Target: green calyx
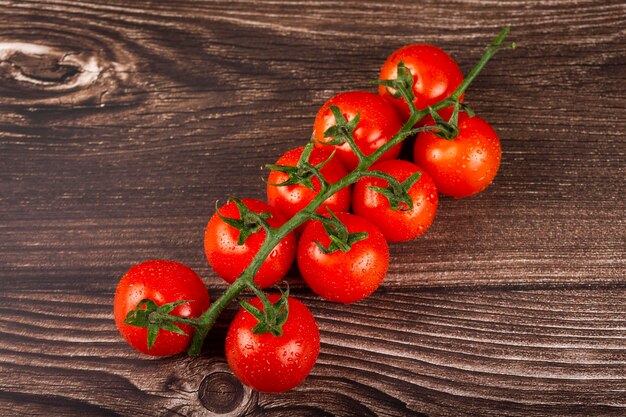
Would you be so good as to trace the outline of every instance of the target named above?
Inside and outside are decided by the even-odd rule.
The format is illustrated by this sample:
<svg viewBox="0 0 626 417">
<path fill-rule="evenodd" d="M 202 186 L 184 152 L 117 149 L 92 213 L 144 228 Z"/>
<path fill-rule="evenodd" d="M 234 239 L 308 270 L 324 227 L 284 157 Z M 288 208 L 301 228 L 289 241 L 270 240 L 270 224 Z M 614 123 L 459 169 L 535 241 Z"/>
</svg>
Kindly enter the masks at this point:
<svg viewBox="0 0 626 417">
<path fill-rule="evenodd" d="M 397 66 L 397 75 L 395 79 L 387 80 L 375 80 L 371 82 L 373 84 L 385 86 L 388 94 L 396 99 L 403 98 L 407 103 L 410 106 L 415 98 L 413 87 L 414 80 L 410 70 L 401 60 Z M 390 90 L 391 87 L 393 91 Z"/>
<path fill-rule="evenodd" d="M 270 333 L 277 337 L 281 337 L 283 333 L 282 326 L 286 323 L 289 312 L 288 296 L 289 298 L 289 287 L 284 291 L 279 288 L 281 296 L 275 303 L 271 303 L 264 292 L 255 284 L 251 282 L 247 285 L 257 296 L 261 301 L 263 305 L 263 310 L 256 307 L 245 301 L 240 302 L 241 306 L 259 321 L 252 329 L 253 333 L 258 334 Z"/>
<path fill-rule="evenodd" d="M 159 306 L 153 301 L 149 299 L 144 299 L 137 304 L 135 309 L 129 311 L 124 321 L 125 324 L 137 327 L 142 327 L 147 328 L 148 337 L 147 339 L 148 349 L 152 348 L 161 329 L 182 335 L 187 335 L 184 331 L 174 323 L 177 322 L 196 325 L 195 320 L 184 318 L 169 314 L 179 305 L 189 302 L 189 300 L 182 300 L 165 304 Z"/>
<path fill-rule="evenodd" d="M 324 161 L 316 165 L 312 165 L 309 161 L 311 153 L 314 147 L 313 142 L 309 142 L 305 147 L 296 165 L 297 166 L 289 166 L 268 164 L 264 167 L 268 169 L 285 173 L 290 176 L 287 180 L 277 184 L 271 183 L 269 184 L 273 186 L 286 186 L 300 184 L 310 189 L 315 191 L 315 188 L 313 184 L 313 178 L 317 178 L 319 180 L 323 187 L 327 185 L 327 182 L 321 173 L 321 169 L 333 158 L 334 152 Z"/>
<path fill-rule="evenodd" d="M 240 232 L 238 240 L 238 245 L 243 245 L 248 238 L 248 237 L 262 229 L 268 230 L 271 228 L 266 220 L 272 216 L 269 212 L 256 213 L 252 211 L 239 199 L 235 197 L 230 197 L 228 202 L 233 202 L 236 206 L 240 214 L 240 219 L 225 217 L 220 213 L 216 203 L 216 212 L 219 218 L 227 224 L 236 229 Z"/>
<path fill-rule="evenodd" d="M 387 198 L 392 209 L 402 211 L 409 211 L 413 209 L 413 201 L 411 197 L 408 193 L 409 189 L 421 178 L 422 173 L 419 171 L 414 173 L 401 183 L 397 179 L 390 175 L 381 171 L 369 171 L 368 175 L 386 180 L 388 184 L 387 187 L 369 186 L 367 187 L 381 194 Z"/>
<path fill-rule="evenodd" d="M 323 254 L 331 254 L 339 250 L 343 252 L 348 252 L 356 242 L 366 239 L 368 236 L 368 232 L 363 232 L 349 233 L 348 229 L 334 213 L 327 207 L 330 217 L 323 216 L 317 213 L 313 214 L 310 218 L 320 221 L 330 239 L 330 243 L 327 249 L 320 242 L 316 241 L 315 243 Z"/>
<path fill-rule="evenodd" d="M 324 137 L 331 139 L 323 144 L 331 146 L 348 143 L 352 151 L 357 158 L 360 165 L 367 158 L 356 144 L 354 137 L 354 132 L 360 120 L 360 113 L 357 113 L 353 119 L 349 121 L 345 118 L 340 109 L 334 105 L 330 105 L 330 109 L 335 120 L 335 124 L 324 131 Z"/>
<path fill-rule="evenodd" d="M 358 113 L 352 120 L 348 121 L 337 106 L 331 104 L 330 109 L 335 119 L 335 124 L 324 131 L 324 137 L 332 139 L 323 144 L 329 145 L 340 145 L 346 142 L 353 142 L 353 133 L 360 120 L 360 114 Z"/>
<path fill-rule="evenodd" d="M 475 115 L 472 109 L 468 106 L 458 101 L 454 103 L 452 115 L 449 120 L 443 119 L 435 110 L 430 107 L 428 107 L 429 112 L 435 123 L 436 128 L 432 130 L 433 134 L 447 140 L 454 140 L 458 135 L 460 130 L 458 123 L 460 109 L 471 117 Z"/>
</svg>

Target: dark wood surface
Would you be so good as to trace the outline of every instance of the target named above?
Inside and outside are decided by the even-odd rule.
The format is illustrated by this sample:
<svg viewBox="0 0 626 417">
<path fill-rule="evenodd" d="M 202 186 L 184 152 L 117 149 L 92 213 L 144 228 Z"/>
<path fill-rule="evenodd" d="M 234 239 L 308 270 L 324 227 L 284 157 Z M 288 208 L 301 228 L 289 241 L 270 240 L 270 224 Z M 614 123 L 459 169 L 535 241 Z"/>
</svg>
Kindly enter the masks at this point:
<svg viewBox="0 0 626 417">
<path fill-rule="evenodd" d="M 626 7 L 623 1 L 435 1 L 417 2 L 357 1 L 271 1 L 159 2 L 45 0 L 0 2 L 0 415 L 258 415 L 281 416 L 330 415 L 626 415 L 625 153 L 626 149 Z M 501 135 L 504 159 L 496 182 L 480 196 L 459 201 L 443 197 L 434 227 L 416 242 L 392 245 L 391 269 L 383 286 L 369 299 L 348 307 L 320 301 L 299 280 L 296 271 L 289 275 L 294 293 L 310 307 L 321 326 L 322 346 L 319 360 L 305 384 L 283 395 L 260 394 L 241 387 L 225 366 L 222 341 L 234 306 L 216 328 L 199 359 L 177 357 L 155 360 L 134 353 L 118 336 L 112 317 L 112 299 L 118 279 L 133 263 L 161 257 L 185 262 L 201 274 L 214 298 L 225 289 L 203 258 L 202 234 L 215 200 L 228 195 L 263 198 L 260 166 L 308 139 L 316 111 L 327 98 L 341 91 L 367 88 L 388 53 L 410 42 L 433 42 L 451 53 L 466 72 L 478 58 L 487 42 L 507 23 L 519 48 L 496 56 L 465 98 Z"/>
</svg>

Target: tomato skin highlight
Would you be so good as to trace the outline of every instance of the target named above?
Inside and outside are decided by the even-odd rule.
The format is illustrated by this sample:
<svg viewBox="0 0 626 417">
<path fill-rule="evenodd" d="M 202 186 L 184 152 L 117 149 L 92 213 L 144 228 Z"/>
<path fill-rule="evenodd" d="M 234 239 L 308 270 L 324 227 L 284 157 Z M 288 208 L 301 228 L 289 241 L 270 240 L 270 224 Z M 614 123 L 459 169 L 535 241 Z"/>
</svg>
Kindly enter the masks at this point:
<svg viewBox="0 0 626 417">
<path fill-rule="evenodd" d="M 366 218 L 378 228 L 389 242 L 399 242 L 411 240 L 416 238 L 425 232 L 434 220 L 438 204 L 438 196 L 435 184 L 428 174 L 415 165 L 407 161 L 399 160 L 390 160 L 374 164 L 370 169 L 384 172 L 391 175 L 401 183 L 416 172 L 422 172 L 419 180 L 409 188 L 408 193 L 413 202 L 413 209 L 406 211 L 393 210 L 390 206 L 389 200 L 383 195 L 374 190 L 367 188 L 370 186 L 387 187 L 388 183 L 383 179 L 371 177 L 365 177 L 358 181 L 354 188 L 353 197 L 353 210 L 356 215 Z"/>
<path fill-rule="evenodd" d="M 243 245 L 238 245 L 239 231 L 226 223 L 215 213 L 207 224 L 204 242 L 206 258 L 215 272 L 227 282 L 232 284 L 250 263 L 259 250 L 265 239 L 266 233 L 263 228 L 248 237 Z M 293 232 L 282 239 L 263 263 L 253 280 L 260 288 L 267 288 L 280 280 L 287 274 L 294 260 L 296 251 L 296 238 Z M 261 201 L 252 199 L 242 199 L 243 203 L 254 213 L 269 212 L 273 215 L 267 221 L 271 227 L 279 227 L 286 222 L 285 217 L 276 209 Z M 228 218 L 240 219 L 240 214 L 234 202 L 230 202 L 218 209 L 221 215 Z"/>
<path fill-rule="evenodd" d="M 487 122 L 476 116 L 470 118 L 465 112 L 459 112 L 459 118 L 458 122 L 459 132 L 458 136 L 452 140 L 441 138 L 430 132 L 421 132 L 418 136 L 414 146 L 414 161 L 420 166 L 431 176 L 441 194 L 458 198 L 467 197 L 481 192 L 491 184 L 497 173 L 501 162 L 501 145 L 497 134 Z M 452 110 L 448 108 L 438 112 L 445 120 L 449 120 Z M 431 116 L 424 121 L 429 125 L 435 125 Z"/>
<path fill-rule="evenodd" d="M 114 317 L 117 328 L 128 344 L 138 351 L 153 356 L 168 356 L 183 352 L 188 348 L 194 331 L 193 326 L 176 323 L 187 335 L 179 335 L 166 330 L 160 329 L 155 342 L 150 350 L 147 346 L 147 329 L 123 324 L 128 312 L 136 308 L 137 304 L 144 299 L 150 299 L 158 305 L 184 300 L 191 301 L 175 308 L 170 314 L 187 318 L 196 318 L 209 308 L 210 303 L 208 291 L 201 279 L 193 270 L 186 266 L 177 262 L 164 260 L 150 260 L 134 266 L 122 277 L 117 287 L 114 299 Z"/>
<path fill-rule="evenodd" d="M 329 247 L 330 239 L 320 221 L 311 221 L 303 231 L 298 246 L 297 262 L 303 279 L 314 292 L 326 300 L 348 304 L 364 299 L 377 289 L 387 273 L 389 262 L 389 253 L 387 243 L 382 233 L 369 221 L 356 215 L 345 213 L 336 213 L 337 217 L 346 225 L 349 233 L 368 232 L 368 237 L 353 244 L 348 252 L 337 251 L 330 254 L 324 254 L 314 242 L 319 242 L 325 247 Z"/>
<path fill-rule="evenodd" d="M 282 186 L 274 186 L 270 184 L 279 184 L 289 179 L 289 174 L 277 171 L 270 171 L 267 188 L 267 198 L 270 205 L 278 209 L 288 218 L 292 217 L 312 201 L 320 190 L 320 181 L 316 178 L 311 179 L 315 190 L 308 188 L 301 184 Z M 317 213 L 326 213 L 327 207 L 334 211 L 349 211 L 351 199 L 351 187 L 346 187 L 329 198 L 318 208 Z M 320 171 L 328 183 L 333 184 L 347 175 L 346 170 L 335 154 L 330 161 L 324 165 Z M 296 166 L 305 147 L 299 147 L 288 151 L 279 158 L 275 165 Z M 316 165 L 325 161 L 332 155 L 332 148 L 328 147 L 313 148 L 309 158 L 309 163 Z"/>
<path fill-rule="evenodd" d="M 324 137 L 324 132 L 329 128 L 335 125 L 335 119 L 330 109 L 332 105 L 337 106 L 348 121 L 352 120 L 356 115 L 360 113 L 360 120 L 353 133 L 355 143 L 366 156 L 371 154 L 394 136 L 400 129 L 402 125 L 393 107 L 378 94 L 362 91 L 353 91 L 338 94 L 326 102 L 319 111 L 315 119 L 313 133 L 316 147 L 324 147 L 326 142 L 332 139 Z M 358 159 L 347 142 L 340 145 L 334 145 L 338 156 L 346 168 L 350 171 L 358 165 Z M 394 159 L 400 154 L 401 144 L 395 146 L 381 156 L 380 160 Z"/>
<path fill-rule="evenodd" d="M 415 97 L 413 102 L 417 110 L 422 110 L 439 102 L 450 96 L 463 81 L 464 77 L 457 63 L 445 52 L 436 46 L 427 44 L 413 44 L 402 47 L 391 54 L 381 68 L 379 79 L 388 80 L 397 78 L 397 66 L 399 62 L 403 62 L 413 75 L 413 90 Z M 410 115 L 410 110 L 403 98 L 395 98 L 390 95 L 385 86 L 379 85 L 379 93 L 394 106 L 403 122 L 407 121 Z"/>
<path fill-rule="evenodd" d="M 239 310 L 231 323 L 226 337 L 225 348 L 226 357 L 229 365 L 234 374 L 245 384 L 258 391 L 267 392 L 282 392 L 293 388 L 301 383 L 310 372 L 316 361 L 320 350 L 320 336 L 317 324 L 312 314 L 305 305 L 292 297 L 288 298 L 289 310 L 288 319 L 282 328 L 283 334 L 278 337 L 270 333 L 256 334 L 251 331 L 258 322 L 256 318 L 243 308 Z M 263 306 L 259 298 L 252 299 L 249 303 L 263 311 Z M 278 299 L 279 295 L 269 295 L 269 301 L 275 303 Z"/>
</svg>

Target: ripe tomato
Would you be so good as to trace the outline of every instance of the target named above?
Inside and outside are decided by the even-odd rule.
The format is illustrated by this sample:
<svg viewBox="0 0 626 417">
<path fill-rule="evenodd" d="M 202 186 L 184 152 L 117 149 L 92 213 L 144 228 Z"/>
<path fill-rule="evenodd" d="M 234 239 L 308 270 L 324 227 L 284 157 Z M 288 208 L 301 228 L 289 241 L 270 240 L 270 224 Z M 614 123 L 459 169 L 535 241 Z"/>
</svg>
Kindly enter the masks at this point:
<svg viewBox="0 0 626 417">
<path fill-rule="evenodd" d="M 459 130 L 457 137 L 452 140 L 447 140 L 438 136 L 431 132 L 422 132 L 418 135 L 414 148 L 414 158 L 416 163 L 429 173 L 441 194 L 458 198 L 466 197 L 481 192 L 492 182 L 496 175 L 501 161 L 501 146 L 497 134 L 487 122 L 476 116 L 470 118 L 465 112 L 459 112 L 458 126 Z M 449 120 L 453 110 L 448 108 L 439 112 L 444 120 Z M 425 123 L 433 126 L 434 122 L 429 115 Z"/>
<path fill-rule="evenodd" d="M 250 263 L 264 242 L 266 234 L 265 230 L 261 228 L 249 236 L 241 246 L 238 242 L 240 231 L 225 223 L 216 212 L 207 224 L 204 242 L 206 255 L 209 263 L 216 273 L 228 283 L 233 283 Z M 255 277 L 254 282 L 263 289 L 274 284 L 284 277 L 290 268 L 295 257 L 296 247 L 295 233 L 290 233 L 276 246 L 262 265 Z M 261 201 L 252 199 L 242 199 L 243 202 L 248 209 L 255 213 L 270 212 L 271 216 L 266 220 L 271 227 L 279 227 L 285 223 L 286 219 L 278 210 Z M 227 218 L 240 219 L 240 213 L 235 203 L 231 201 L 220 208 L 218 213 Z"/>
<path fill-rule="evenodd" d="M 148 350 L 147 339 L 147 328 L 136 327 L 123 323 L 128 312 L 135 309 L 138 303 L 145 299 L 150 299 L 158 305 L 184 300 L 191 300 L 176 307 L 170 314 L 187 318 L 197 318 L 208 308 L 210 303 L 208 291 L 201 279 L 193 270 L 182 264 L 173 261 L 161 260 L 151 260 L 133 266 L 122 278 L 118 285 L 114 299 L 114 317 L 118 330 L 127 342 L 134 348 L 143 353 L 156 356 L 164 356 L 176 354 L 185 351 L 190 343 L 194 330 L 192 326 L 185 324 L 175 324 L 188 335 L 183 335 L 160 329 L 153 347 Z"/>
<path fill-rule="evenodd" d="M 345 224 L 349 233 L 368 232 L 367 238 L 354 243 L 349 251 L 345 252 L 338 250 L 327 255 L 317 246 L 317 241 L 327 249 L 331 241 L 324 227 L 320 221 L 313 221 L 308 224 L 301 235 L 298 247 L 297 260 L 302 276 L 312 290 L 326 300 L 348 304 L 358 301 L 368 296 L 376 290 L 387 273 L 389 261 L 389 252 L 384 236 L 374 225 L 364 218 L 345 213 L 336 213 L 337 218 Z"/>
<path fill-rule="evenodd" d="M 288 318 L 282 328 L 282 336 L 275 336 L 270 333 L 257 334 L 252 331 L 258 321 L 255 317 L 243 308 L 238 312 L 231 323 L 226 337 L 225 348 L 226 357 L 230 367 L 235 375 L 245 384 L 256 390 L 266 392 L 280 392 L 288 390 L 298 385 L 306 378 L 316 361 L 320 347 L 320 337 L 318 327 L 313 316 L 306 306 L 296 299 L 289 297 L 288 302 L 289 307 Z M 251 305 L 264 312 L 263 304 L 256 298 L 250 301 Z M 278 299 L 279 295 L 269 295 L 269 301 L 275 303 Z"/>
<path fill-rule="evenodd" d="M 361 91 L 339 93 L 326 102 L 317 114 L 314 125 L 313 135 L 316 141 L 315 145 L 319 147 L 328 146 L 323 144 L 333 139 L 324 137 L 324 132 L 329 128 L 335 125 L 335 119 L 330 107 L 334 105 L 338 107 L 348 122 L 352 120 L 356 115 L 360 113 L 360 121 L 356 126 L 353 133 L 355 143 L 365 155 L 369 155 L 391 139 L 403 127 L 393 107 L 378 95 L 373 93 Z M 350 170 L 354 169 L 358 164 L 358 160 L 352 151 L 349 144 L 346 142 L 340 145 L 335 145 L 336 152 L 343 164 Z M 397 145 L 381 156 L 380 160 L 393 159 L 399 155 L 401 145 Z"/>
<path fill-rule="evenodd" d="M 267 188 L 267 196 L 269 204 L 278 209 L 289 219 L 312 201 L 320 190 L 320 181 L 313 176 L 312 181 L 315 191 L 301 184 L 282 186 L 274 186 L 270 184 L 279 184 L 288 180 L 289 174 L 278 171 L 270 171 Z M 346 187 L 327 199 L 318 211 L 326 214 L 326 206 L 333 211 L 349 211 L 351 196 L 350 187 Z M 348 173 L 336 155 L 324 165 L 320 171 L 328 183 L 333 183 L 343 178 Z M 299 147 L 288 151 L 279 158 L 275 165 L 292 166 L 296 167 L 305 147 Z M 314 148 L 309 157 L 309 164 L 317 165 L 327 160 L 331 155 L 333 150 L 329 147 L 323 148 Z"/>
<path fill-rule="evenodd" d="M 418 110 L 424 109 L 450 96 L 463 81 L 463 75 L 457 64 L 447 53 L 435 46 L 426 44 L 413 44 L 402 47 L 391 54 L 381 68 L 380 79 L 384 80 L 395 79 L 397 75 L 397 66 L 399 62 L 403 62 L 413 75 L 413 90 L 415 97 L 413 102 Z M 409 108 L 403 98 L 395 98 L 390 95 L 385 86 L 379 86 L 379 94 L 392 103 L 400 115 L 403 122 L 409 119 L 410 113 Z"/>
<path fill-rule="evenodd" d="M 408 189 L 408 193 L 413 203 L 413 208 L 406 211 L 392 209 L 388 197 L 368 187 L 373 186 L 384 188 L 388 186 L 388 182 L 384 179 L 372 177 L 366 177 L 360 180 L 355 186 L 353 194 L 353 209 L 354 213 L 371 221 L 383 234 L 388 241 L 397 242 L 411 240 L 421 235 L 433 223 L 438 204 L 438 196 L 435 184 L 428 174 L 422 171 L 420 179 Z M 409 162 L 401 160 L 390 160 L 374 164 L 370 169 L 384 172 L 391 175 L 401 183 L 417 172 L 421 171 L 419 167 Z"/>
</svg>

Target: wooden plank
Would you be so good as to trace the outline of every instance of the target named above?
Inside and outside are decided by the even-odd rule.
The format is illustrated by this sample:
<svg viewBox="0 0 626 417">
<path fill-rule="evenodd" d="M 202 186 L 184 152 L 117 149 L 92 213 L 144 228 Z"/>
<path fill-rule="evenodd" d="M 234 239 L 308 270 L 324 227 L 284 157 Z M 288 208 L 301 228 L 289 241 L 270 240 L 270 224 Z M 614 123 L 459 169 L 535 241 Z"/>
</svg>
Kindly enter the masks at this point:
<svg viewBox="0 0 626 417">
<path fill-rule="evenodd" d="M 0 415 L 118 415 L 193 414 L 241 415 L 413 415 L 424 414 L 545 415 L 623 415 L 626 406 L 625 265 L 626 70 L 626 7 L 622 1 L 430 1 L 417 3 L 370 1 L 200 1 L 152 2 L 44 0 L 0 3 L 0 267 Z M 442 199 L 434 226 L 416 242 L 393 245 L 391 268 L 382 288 L 369 300 L 347 307 L 320 302 L 290 273 L 293 288 L 320 320 L 323 352 L 310 378 L 300 388 L 282 395 L 259 394 L 241 387 L 226 370 L 222 351 L 227 319 L 220 323 L 200 359 L 150 360 L 131 351 L 118 336 L 112 322 L 111 301 L 117 280 L 130 266 L 145 259 L 168 258 L 187 263 L 202 275 L 214 297 L 225 288 L 203 259 L 202 234 L 215 200 L 231 195 L 264 198 L 261 166 L 308 139 L 315 113 L 326 99 L 341 91 L 367 88 L 388 53 L 410 42 L 433 42 L 451 53 L 467 72 L 486 44 L 507 23 L 519 48 L 496 56 L 465 98 L 497 130 L 503 142 L 503 163 L 495 183 L 481 195 L 463 200 Z"/>
</svg>

